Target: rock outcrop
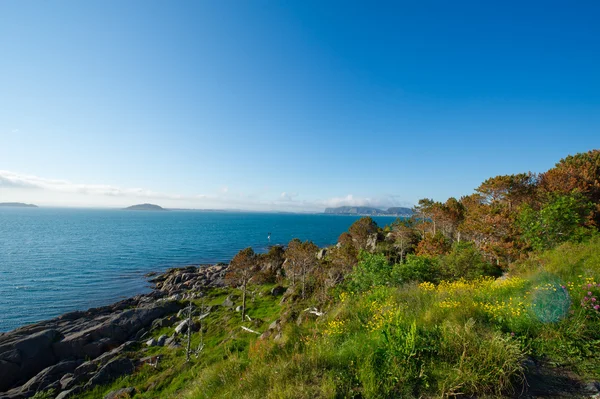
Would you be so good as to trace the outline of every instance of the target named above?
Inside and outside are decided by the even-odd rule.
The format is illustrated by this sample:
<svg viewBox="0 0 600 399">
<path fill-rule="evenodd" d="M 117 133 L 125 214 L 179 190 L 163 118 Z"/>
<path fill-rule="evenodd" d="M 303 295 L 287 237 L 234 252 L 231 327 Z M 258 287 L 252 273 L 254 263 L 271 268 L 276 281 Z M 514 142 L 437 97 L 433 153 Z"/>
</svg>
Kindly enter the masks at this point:
<svg viewBox="0 0 600 399">
<path fill-rule="evenodd" d="M 88 389 L 95 385 L 106 383 L 125 374 L 133 372 L 135 368 L 134 349 L 147 341 L 144 337 L 151 329 L 174 325 L 178 320 L 176 315 L 186 304 L 181 301 L 201 295 L 202 289 L 207 287 L 222 286 L 227 265 L 193 266 L 170 270 L 151 279 L 155 286 L 153 292 L 124 300 L 109 306 L 68 313 L 54 319 L 22 327 L 0 335 L 0 399 L 18 399 L 32 397 L 36 392 L 54 388 L 61 398 L 74 397 L 83 389 Z M 157 345 L 165 345 L 167 336 L 159 338 Z M 184 326 L 187 330 L 187 319 Z"/>
</svg>

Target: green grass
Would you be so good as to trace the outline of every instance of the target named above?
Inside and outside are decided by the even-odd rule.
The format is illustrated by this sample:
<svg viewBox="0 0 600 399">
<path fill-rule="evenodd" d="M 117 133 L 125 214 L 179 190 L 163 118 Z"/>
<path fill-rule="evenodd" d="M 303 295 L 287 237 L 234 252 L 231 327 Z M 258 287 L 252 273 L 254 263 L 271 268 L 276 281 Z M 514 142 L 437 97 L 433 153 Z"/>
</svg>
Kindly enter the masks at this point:
<svg viewBox="0 0 600 399">
<path fill-rule="evenodd" d="M 180 398 L 185 390 L 196 383 L 199 375 L 209 368 L 227 364 L 234 364 L 237 358 L 246 358 L 250 343 L 257 340 L 257 335 L 245 332 L 239 327 L 243 325 L 261 332 L 265 330 L 272 321 L 276 319 L 280 312 L 279 299 L 268 294 L 270 286 L 262 286 L 257 289 L 253 300 L 249 298 L 247 305 L 249 315 L 254 321 L 241 323 L 240 313 L 220 305 L 229 294 L 240 295 L 239 291 L 228 288 L 215 288 L 208 291 L 204 300 L 194 300 L 195 305 L 213 305 L 213 309 L 208 317 L 203 320 L 205 327 L 203 335 L 204 348 L 198 357 L 192 355 L 190 363 L 186 363 L 186 335 L 181 336 L 181 348 L 156 347 L 142 348 L 139 357 L 160 355 L 161 359 L 157 368 L 145 365 L 132 375 L 124 377 L 108 385 L 98 387 L 77 396 L 83 398 L 102 398 L 110 391 L 126 387 L 134 387 L 139 391 L 135 398 Z M 157 338 L 161 335 L 173 335 L 174 326 L 157 329 L 152 332 L 151 337 Z M 191 339 L 191 348 L 195 350 L 200 342 L 200 332 L 193 332 Z"/>
<path fill-rule="evenodd" d="M 260 340 L 257 335 L 241 331 L 240 313 L 218 305 L 206 320 L 208 327 L 204 334 L 205 351 L 186 365 L 184 349 L 149 348 L 145 354 L 160 354 L 163 359 L 158 369 L 144 367 L 133 375 L 86 393 L 82 398 L 101 398 L 110 390 L 135 385 L 143 398 L 392 398 L 465 396 L 494 397 L 519 392 L 527 375 L 522 363 L 528 356 L 558 370 L 568 370 L 583 379 L 599 379 L 600 314 L 585 298 L 600 297 L 600 238 L 596 237 L 585 243 L 566 244 L 513 266 L 507 279 L 496 280 L 485 278 L 428 284 L 408 284 L 398 287 L 384 285 L 355 293 L 339 288 L 324 317 L 309 316 L 302 310 L 314 303 L 312 299 L 280 305 L 280 298 L 268 295 L 271 286 L 251 287 L 255 294 L 248 297 L 248 314 L 252 320 L 242 324 L 262 333 L 276 318 L 286 319 L 281 338 Z M 209 291 L 204 304 L 219 305 L 230 294 L 239 292 L 224 288 Z M 200 333 L 192 336 L 192 348 L 198 345 Z M 169 328 L 153 332 L 154 337 L 169 333 Z"/>
</svg>

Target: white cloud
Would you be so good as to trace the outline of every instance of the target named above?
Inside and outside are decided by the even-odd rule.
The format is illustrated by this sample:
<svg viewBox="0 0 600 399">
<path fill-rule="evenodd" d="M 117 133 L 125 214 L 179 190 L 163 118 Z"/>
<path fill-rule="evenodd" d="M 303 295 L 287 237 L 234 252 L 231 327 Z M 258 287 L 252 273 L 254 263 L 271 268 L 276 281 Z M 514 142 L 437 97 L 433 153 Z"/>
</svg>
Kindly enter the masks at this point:
<svg viewBox="0 0 600 399">
<path fill-rule="evenodd" d="M 11 132 L 12 134 L 16 134 L 20 133 L 20 130 L 18 129 L 12 129 Z"/>
<path fill-rule="evenodd" d="M 403 206 L 411 207 L 411 205 L 404 201 L 400 201 L 397 195 L 387 195 L 375 197 L 356 197 L 351 194 L 349 194 L 344 197 L 335 197 L 327 199 L 323 201 L 317 201 L 324 207 L 356 206 L 362 206 L 373 207 L 382 209 L 386 209 L 390 207 Z"/>
<path fill-rule="evenodd" d="M 180 196 L 169 195 L 139 188 L 122 188 L 108 185 L 86 184 L 78 184 L 63 180 L 48 179 L 35 176 L 18 174 L 13 172 L 0 170 L 0 187 L 10 187 L 19 188 L 40 189 L 58 192 L 96 195 L 113 196 L 117 197 L 126 196 L 145 198 L 161 198 L 176 199 Z"/>
<path fill-rule="evenodd" d="M 252 194 L 238 193 L 223 185 L 216 194 L 181 195 L 164 193 L 141 188 L 126 188 L 102 184 L 81 184 L 63 180 L 51 179 L 0 170 L 0 194 L 4 201 L 32 202 L 42 205 L 65 206 L 122 206 L 142 202 L 153 202 L 165 207 L 204 209 L 237 209 L 267 211 L 273 210 L 322 212 L 326 207 L 351 206 L 368 206 L 382 208 L 393 206 L 406 206 L 406 203 L 400 203 L 397 196 L 388 195 L 379 197 L 356 197 L 351 194 L 341 197 L 334 197 L 326 199 L 302 200 L 297 192 L 289 192 L 285 191 L 274 197 L 271 191 Z"/>
<path fill-rule="evenodd" d="M 298 197 L 298 193 L 296 193 L 282 192 L 280 196 L 281 201 L 293 201 L 294 199 L 294 198 Z"/>
</svg>

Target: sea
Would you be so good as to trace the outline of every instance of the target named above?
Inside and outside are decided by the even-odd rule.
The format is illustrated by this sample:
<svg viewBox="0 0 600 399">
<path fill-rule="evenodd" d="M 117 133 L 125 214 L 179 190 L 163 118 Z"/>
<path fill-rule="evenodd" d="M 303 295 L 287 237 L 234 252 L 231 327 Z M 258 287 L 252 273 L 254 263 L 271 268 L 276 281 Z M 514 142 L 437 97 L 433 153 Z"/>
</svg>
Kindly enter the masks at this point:
<svg viewBox="0 0 600 399">
<path fill-rule="evenodd" d="M 311 240 L 320 247 L 335 244 L 339 235 L 360 217 L 339 215 L 193 211 L 133 211 L 98 209 L 34 208 L 0 208 L 0 333 L 25 325 L 50 318 L 72 311 L 107 305 L 125 298 L 150 291 L 150 286 L 145 275 L 150 272 L 161 272 L 171 267 L 228 262 L 240 249 L 251 247 L 258 253 L 266 252 L 271 245 L 286 244 L 292 239 Z M 393 223 L 395 217 L 373 217 L 379 226 Z"/>
</svg>

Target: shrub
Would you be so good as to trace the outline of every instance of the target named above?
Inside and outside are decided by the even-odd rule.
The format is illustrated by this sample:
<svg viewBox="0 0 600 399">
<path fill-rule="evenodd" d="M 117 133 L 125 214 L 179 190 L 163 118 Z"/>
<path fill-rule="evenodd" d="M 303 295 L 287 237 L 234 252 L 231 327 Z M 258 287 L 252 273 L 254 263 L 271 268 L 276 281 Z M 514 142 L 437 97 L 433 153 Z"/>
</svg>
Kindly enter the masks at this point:
<svg viewBox="0 0 600 399">
<path fill-rule="evenodd" d="M 381 254 L 372 254 L 362 250 L 359 254 L 359 262 L 350 275 L 349 286 L 352 291 L 358 292 L 365 291 L 374 286 L 380 286 L 392 284 L 392 273 L 393 267 L 388 262 L 385 256 Z"/>
<path fill-rule="evenodd" d="M 406 256 L 406 262 L 403 264 L 395 264 L 393 271 L 394 280 L 403 283 L 415 281 L 418 282 L 439 282 L 442 276 L 440 267 L 439 267 L 437 258 L 432 257 L 418 256 L 410 254 Z"/>
<path fill-rule="evenodd" d="M 491 264 L 485 260 L 482 254 L 475 246 L 472 242 L 462 242 L 460 243 L 455 243 L 450 253 L 440 258 L 441 267 L 446 278 L 451 279 L 465 278 L 466 279 L 473 279 L 484 276 L 499 277 L 502 272 L 500 268 Z"/>
</svg>

